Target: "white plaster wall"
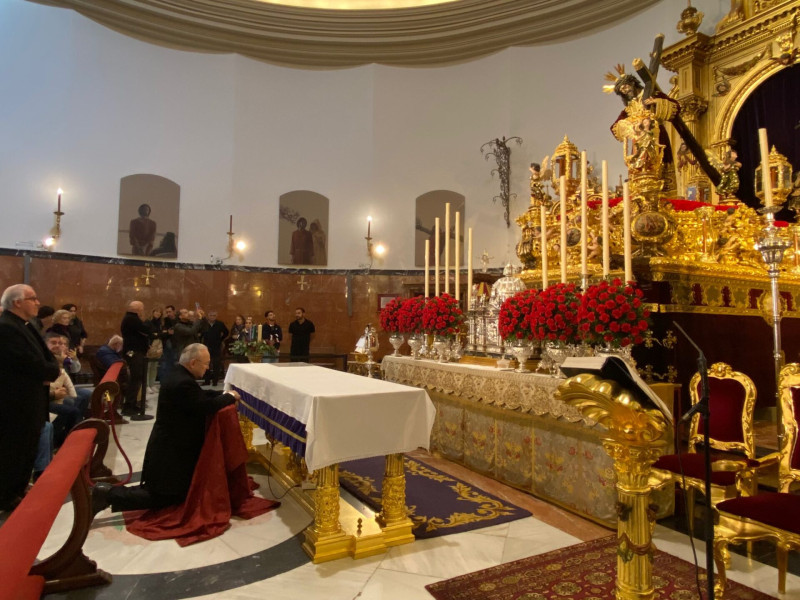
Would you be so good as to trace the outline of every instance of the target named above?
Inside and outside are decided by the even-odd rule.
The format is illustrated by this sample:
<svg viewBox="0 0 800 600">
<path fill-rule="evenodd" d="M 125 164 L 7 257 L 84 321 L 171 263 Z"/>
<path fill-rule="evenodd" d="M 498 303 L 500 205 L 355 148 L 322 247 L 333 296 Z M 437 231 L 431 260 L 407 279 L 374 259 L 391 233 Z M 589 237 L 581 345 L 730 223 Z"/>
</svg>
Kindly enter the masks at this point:
<svg viewBox="0 0 800 600">
<path fill-rule="evenodd" d="M 181 186 L 179 261 L 204 263 L 225 252 L 227 215 L 234 213 L 234 229 L 252 244 L 242 265 L 277 266 L 277 209 L 279 195 L 295 189 L 313 190 L 330 198 L 329 268 L 354 268 L 365 261 L 365 216 L 373 215 L 373 234 L 391 249 L 378 268 L 412 268 L 415 197 L 433 189 L 450 189 L 467 196 L 466 225 L 475 228 L 475 255 L 487 248 L 497 266 L 512 257 L 519 228 L 506 229 L 500 206 L 492 203 L 500 184 L 479 151 L 481 144 L 499 136 L 522 136 L 524 144 L 512 147 L 512 189 L 519 196 L 512 206 L 512 219 L 527 206 L 528 164 L 550 154 L 566 133 L 595 163 L 607 158 L 614 181 L 622 170 L 621 149 L 607 129 L 621 108 L 620 99 L 600 93 L 604 74 L 616 63 L 647 56 L 657 32 L 666 33 L 666 45 L 680 38 L 674 28 L 685 0 L 666 0 L 613 28 L 555 44 L 510 49 L 469 63 L 437 68 L 412 69 L 373 65 L 340 70 L 289 69 L 237 56 L 193 53 L 156 46 L 120 35 L 73 12 L 17 0 L 1 0 L 0 7 L 0 196 L 5 218 L 0 221 L 0 247 L 14 248 L 18 242 L 42 240 L 52 223 L 56 188 L 64 188 L 63 236 L 58 250 L 68 253 L 115 256 L 120 177 L 145 171 L 173 179 Z M 703 29 L 707 34 L 729 7 L 728 0 L 697 0 L 693 3 L 707 14 Z"/>
</svg>

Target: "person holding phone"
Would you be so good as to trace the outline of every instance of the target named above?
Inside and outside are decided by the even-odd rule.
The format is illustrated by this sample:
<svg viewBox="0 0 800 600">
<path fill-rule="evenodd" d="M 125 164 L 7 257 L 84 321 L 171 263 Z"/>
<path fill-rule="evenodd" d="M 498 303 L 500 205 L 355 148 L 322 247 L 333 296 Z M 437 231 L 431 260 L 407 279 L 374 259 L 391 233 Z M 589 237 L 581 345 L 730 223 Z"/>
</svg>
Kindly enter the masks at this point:
<svg viewBox="0 0 800 600">
<path fill-rule="evenodd" d="M 181 308 L 178 314 L 178 318 L 173 327 L 172 344 L 176 355 L 180 356 L 184 349 L 189 345 L 196 342 L 199 335 L 203 333 L 208 329 L 209 325 L 204 312 L 199 308 L 199 304 L 196 304 L 197 308 L 196 313 L 196 318 L 193 323 L 189 317 L 189 310 L 185 308 Z"/>
</svg>

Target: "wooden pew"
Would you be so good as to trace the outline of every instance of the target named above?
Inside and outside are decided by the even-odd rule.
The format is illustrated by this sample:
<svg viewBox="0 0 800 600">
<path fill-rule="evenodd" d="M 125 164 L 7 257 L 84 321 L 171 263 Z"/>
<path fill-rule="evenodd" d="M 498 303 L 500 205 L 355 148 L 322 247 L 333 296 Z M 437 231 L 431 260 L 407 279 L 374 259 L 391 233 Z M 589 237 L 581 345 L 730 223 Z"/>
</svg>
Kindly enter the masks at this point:
<svg viewBox="0 0 800 600">
<path fill-rule="evenodd" d="M 70 433 L 54 459 L 0 529 L 0 600 L 25 600 L 38 597 L 42 594 L 69 590 L 112 582 L 111 575 L 97 568 L 96 563 L 84 555 L 82 548 L 93 519 L 91 496 L 85 471 L 91 462 L 102 462 L 108 443 L 108 425 L 101 420 L 89 419 L 76 426 Z M 74 514 L 72 530 L 61 548 L 38 564 L 33 564 L 57 516 L 68 491 L 71 493 Z"/>
</svg>

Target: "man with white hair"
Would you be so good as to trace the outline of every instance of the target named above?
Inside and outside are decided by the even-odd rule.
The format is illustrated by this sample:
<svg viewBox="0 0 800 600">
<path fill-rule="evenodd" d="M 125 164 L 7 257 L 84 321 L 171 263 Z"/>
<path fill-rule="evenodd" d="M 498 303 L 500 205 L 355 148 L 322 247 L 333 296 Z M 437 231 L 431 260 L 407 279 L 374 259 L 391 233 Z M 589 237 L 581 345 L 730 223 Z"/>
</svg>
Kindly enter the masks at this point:
<svg viewBox="0 0 800 600">
<path fill-rule="evenodd" d="M 97 483 L 93 489 L 92 505 L 95 514 L 110 504 L 113 512 L 164 507 L 181 504 L 186 498 L 205 439 L 207 417 L 239 400 L 239 396 L 234 390 L 217 396 L 216 392 L 203 390 L 197 382 L 204 374 L 210 363 L 210 353 L 204 344 L 195 343 L 184 348 L 178 363 L 162 383 L 159 392 L 156 419 L 146 448 L 142 474 L 142 485 L 133 487 L 116 487 L 103 483 Z"/>
<path fill-rule="evenodd" d="M 47 348 L 43 339 L 27 322 L 38 314 L 39 302 L 33 287 L 23 284 L 16 284 L 6 289 L 0 298 L 0 304 L 4 310 L 0 316 L 0 380 L 3 384 L 3 393 L 0 397 L 0 510 L 12 510 L 19 504 L 29 481 L 37 453 L 39 439 L 43 424 L 47 421 L 49 382 L 55 380 L 60 372 L 60 365 Z"/>
<path fill-rule="evenodd" d="M 99 347 L 95 355 L 96 359 L 103 368 L 103 373 L 108 370 L 113 363 L 124 361 L 121 353 L 123 348 L 123 340 L 121 336 L 114 334 L 111 337 L 105 345 Z"/>
</svg>

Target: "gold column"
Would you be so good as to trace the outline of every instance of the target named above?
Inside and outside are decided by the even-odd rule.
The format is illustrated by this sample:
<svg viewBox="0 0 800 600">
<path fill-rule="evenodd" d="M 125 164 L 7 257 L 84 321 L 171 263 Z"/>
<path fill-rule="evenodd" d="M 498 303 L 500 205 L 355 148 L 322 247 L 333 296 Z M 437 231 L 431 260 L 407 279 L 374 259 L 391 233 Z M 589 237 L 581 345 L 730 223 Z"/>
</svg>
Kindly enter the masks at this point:
<svg viewBox="0 0 800 600">
<path fill-rule="evenodd" d="M 556 396 L 579 409 L 583 415 L 596 421 L 609 431 L 603 442 L 604 448 L 614 461 L 614 469 L 616 476 L 618 529 L 616 599 L 621 600 L 648 600 L 654 598 L 652 578 L 652 564 L 655 548 L 651 541 L 655 515 L 649 504 L 649 495 L 654 486 L 651 482 L 651 466 L 665 450 L 671 438 L 670 427 L 663 414 L 656 410 L 643 409 L 628 391 L 623 390 L 614 382 L 598 379 L 593 375 L 583 374 L 569 379 L 559 387 Z"/>
<path fill-rule="evenodd" d="M 238 418 L 240 427 L 243 437 L 245 445 L 249 454 L 254 452 L 255 449 L 252 443 L 253 435 L 255 424 L 242 414 L 238 414 Z"/>
<path fill-rule="evenodd" d="M 377 516 L 378 522 L 384 534 L 385 544 L 388 546 L 399 545 L 413 542 L 415 538 L 412 533 L 413 523 L 408 517 L 408 511 L 406 506 L 405 487 L 405 479 L 403 454 L 390 454 L 385 457 L 385 469 L 382 492 L 382 510 Z"/>
<path fill-rule="evenodd" d="M 319 563 L 344 557 L 350 554 L 350 544 L 352 537 L 344 532 L 339 521 L 339 487 L 338 464 L 334 464 L 314 471 L 314 477 L 317 483 L 317 487 L 314 493 L 314 523 L 304 531 L 305 540 L 302 546 L 305 552 L 312 558 L 312 562 Z"/>
</svg>

